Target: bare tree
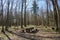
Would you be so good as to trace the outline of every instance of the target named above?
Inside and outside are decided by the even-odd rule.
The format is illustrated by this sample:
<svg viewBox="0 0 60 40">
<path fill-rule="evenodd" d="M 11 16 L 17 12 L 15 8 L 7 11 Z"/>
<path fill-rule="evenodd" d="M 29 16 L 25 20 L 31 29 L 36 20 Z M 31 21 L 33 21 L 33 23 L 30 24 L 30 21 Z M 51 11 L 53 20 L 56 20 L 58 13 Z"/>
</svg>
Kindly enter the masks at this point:
<svg viewBox="0 0 60 40">
<path fill-rule="evenodd" d="M 3 19 L 3 0 L 1 0 L 1 9 L 2 7 L 1 12 L 2 18 L 1 18 L 2 30 L 0 31 L 4 32 L 4 28 Z"/>
<path fill-rule="evenodd" d="M 5 30 L 8 30 L 9 24 L 9 8 L 10 2 L 11 1 L 7 0 L 7 14 L 6 25 Z"/>
<path fill-rule="evenodd" d="M 11 1 L 11 6 L 9 14 L 9 19 L 10 19 L 9 23 L 10 27 L 12 26 L 13 16 L 13 6 L 14 0 Z"/>
<path fill-rule="evenodd" d="M 41 19 L 42 23 L 42 27 L 44 24 L 44 18 L 43 7 L 41 9 L 41 13 L 42 17 L 41 15 L 42 21 Z"/>
<path fill-rule="evenodd" d="M 24 0 L 25 9 L 24 10 L 24 25 L 26 28 L 26 0 Z"/>
<path fill-rule="evenodd" d="M 56 24 L 56 31 L 58 31 L 59 27 L 59 12 L 57 0 L 51 0 L 53 5 L 54 15 L 55 22 Z"/>
<path fill-rule="evenodd" d="M 49 15 L 48 6 L 49 8 L 48 4 L 48 0 L 46 0 L 47 8 L 47 15 L 46 16 L 47 18 L 46 23 L 47 21 L 47 26 L 49 26 Z"/>
<path fill-rule="evenodd" d="M 23 0 L 20 1 L 22 1 L 21 6 L 21 28 L 23 28 Z"/>
<path fill-rule="evenodd" d="M 16 1 L 15 12 L 15 17 L 16 21 L 15 26 L 17 26 L 17 6 L 18 2 L 17 4 L 18 1 Z"/>
</svg>

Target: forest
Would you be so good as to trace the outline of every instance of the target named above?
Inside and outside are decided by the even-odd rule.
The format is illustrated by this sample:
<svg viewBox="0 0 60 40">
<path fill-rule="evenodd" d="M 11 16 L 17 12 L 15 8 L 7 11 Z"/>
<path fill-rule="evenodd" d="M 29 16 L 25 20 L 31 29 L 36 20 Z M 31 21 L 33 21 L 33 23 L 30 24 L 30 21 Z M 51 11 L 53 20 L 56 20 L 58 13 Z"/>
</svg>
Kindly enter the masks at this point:
<svg viewBox="0 0 60 40">
<path fill-rule="evenodd" d="M 60 0 L 0 0 L 0 40 L 59 40 L 60 38 Z"/>
</svg>

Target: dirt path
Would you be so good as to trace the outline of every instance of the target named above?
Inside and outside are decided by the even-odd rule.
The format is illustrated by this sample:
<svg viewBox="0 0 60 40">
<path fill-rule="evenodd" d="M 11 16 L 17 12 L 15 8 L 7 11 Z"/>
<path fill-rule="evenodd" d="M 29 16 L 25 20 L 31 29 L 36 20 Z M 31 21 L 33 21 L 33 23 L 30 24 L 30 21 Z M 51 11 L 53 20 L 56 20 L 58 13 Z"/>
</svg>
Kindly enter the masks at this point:
<svg viewBox="0 0 60 40">
<path fill-rule="evenodd" d="M 39 32 L 35 34 L 29 33 L 21 33 L 20 31 L 16 31 L 15 33 L 14 31 L 12 35 L 11 33 L 7 32 L 6 33 L 11 39 L 12 40 L 60 40 L 60 34 L 56 33 L 52 32 L 54 33 L 44 32 L 39 33 L 41 32 Z M 8 38 L 6 36 L 3 37 Z M 1 37 L 3 35 L 2 33 Z M 6 40 L 10 40 L 8 39 L 6 39 Z M 4 39 L 4 40 L 5 40 L 5 39 Z"/>
<path fill-rule="evenodd" d="M 52 33 L 54 34 L 50 33 L 51 34 L 47 33 L 40 33 L 38 34 L 39 33 L 35 34 L 24 33 L 16 32 L 17 35 L 22 37 L 23 38 L 30 40 L 60 40 L 60 34 Z"/>
</svg>

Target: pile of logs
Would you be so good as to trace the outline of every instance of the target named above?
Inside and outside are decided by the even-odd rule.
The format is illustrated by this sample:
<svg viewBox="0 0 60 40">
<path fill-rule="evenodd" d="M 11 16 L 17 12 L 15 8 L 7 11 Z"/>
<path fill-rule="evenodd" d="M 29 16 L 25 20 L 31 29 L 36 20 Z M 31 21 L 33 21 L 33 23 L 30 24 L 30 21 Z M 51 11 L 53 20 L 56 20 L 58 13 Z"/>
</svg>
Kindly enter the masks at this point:
<svg viewBox="0 0 60 40">
<path fill-rule="evenodd" d="M 36 33 L 40 30 L 37 29 L 34 29 L 34 27 L 32 27 L 30 28 L 22 29 L 22 32 L 31 33 Z"/>
</svg>

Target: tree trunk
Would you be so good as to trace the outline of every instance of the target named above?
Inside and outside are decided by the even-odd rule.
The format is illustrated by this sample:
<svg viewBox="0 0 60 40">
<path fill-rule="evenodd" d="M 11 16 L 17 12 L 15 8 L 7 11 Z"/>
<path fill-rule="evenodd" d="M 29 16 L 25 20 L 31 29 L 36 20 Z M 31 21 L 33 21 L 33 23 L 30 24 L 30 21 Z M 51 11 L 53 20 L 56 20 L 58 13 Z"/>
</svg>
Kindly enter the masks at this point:
<svg viewBox="0 0 60 40">
<path fill-rule="evenodd" d="M 21 28 L 23 28 L 23 0 L 22 1 L 22 3 L 21 8 L 22 6 L 21 11 Z"/>
<path fill-rule="evenodd" d="M 58 6 L 57 0 L 52 0 L 53 8 L 54 12 L 54 16 L 56 25 L 56 31 L 58 31 L 59 27 L 59 13 L 58 9 L 59 11 Z"/>
<path fill-rule="evenodd" d="M 4 32 L 4 28 L 3 19 L 3 1 L 1 0 L 1 8 L 2 6 L 1 12 L 1 16 L 2 16 L 1 20 L 2 28 L 1 32 Z"/>
<path fill-rule="evenodd" d="M 7 32 L 9 25 L 9 7 L 10 3 L 9 0 L 8 1 L 7 6 L 8 4 L 7 10 L 7 14 L 6 25 L 5 29 Z"/>
<path fill-rule="evenodd" d="M 25 4 L 24 15 L 24 25 L 26 28 L 26 0 L 25 0 Z"/>
<path fill-rule="evenodd" d="M 46 14 L 47 19 L 46 22 L 48 27 L 49 25 L 49 16 L 48 5 L 48 0 L 46 0 L 47 8 L 47 16 Z"/>
</svg>

